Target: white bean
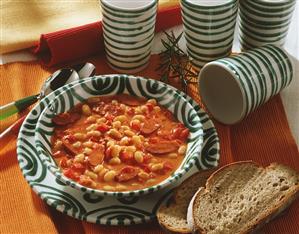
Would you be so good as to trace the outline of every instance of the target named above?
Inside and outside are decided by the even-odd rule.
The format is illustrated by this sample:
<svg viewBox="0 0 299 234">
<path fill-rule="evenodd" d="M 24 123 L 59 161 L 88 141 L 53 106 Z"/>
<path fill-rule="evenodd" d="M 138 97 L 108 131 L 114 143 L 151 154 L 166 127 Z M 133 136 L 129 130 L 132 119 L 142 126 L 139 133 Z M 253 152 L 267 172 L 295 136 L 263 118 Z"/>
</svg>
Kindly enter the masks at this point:
<svg viewBox="0 0 299 234">
<path fill-rule="evenodd" d="M 99 176 L 102 178 L 108 171 L 108 169 L 107 168 L 103 168 L 99 173 Z"/>
<path fill-rule="evenodd" d="M 126 130 L 125 129 L 124 134 L 130 137 L 134 136 L 136 134 L 132 131 L 130 130 Z"/>
<path fill-rule="evenodd" d="M 93 124 L 89 125 L 86 129 L 87 131 L 91 131 L 96 129 L 97 128 L 97 124 Z"/>
<path fill-rule="evenodd" d="M 138 136 L 134 135 L 132 138 L 132 141 L 134 145 L 139 146 L 142 144 L 141 138 Z"/>
<path fill-rule="evenodd" d="M 135 153 L 136 149 L 136 147 L 134 146 L 127 146 L 126 148 L 125 146 L 125 151 L 129 152 L 130 153 Z"/>
<path fill-rule="evenodd" d="M 117 105 L 118 103 L 118 101 L 116 100 L 112 100 L 111 103 L 113 105 Z"/>
<path fill-rule="evenodd" d="M 146 102 L 151 104 L 153 105 L 156 105 L 157 103 L 158 102 L 154 99 L 150 99 Z"/>
<path fill-rule="evenodd" d="M 58 150 L 61 149 L 63 144 L 61 140 L 57 140 L 54 145 L 54 149 Z"/>
<path fill-rule="evenodd" d="M 123 131 L 130 130 L 130 128 L 128 126 L 124 125 L 125 126 L 121 126 L 120 129 L 121 130 Z"/>
<path fill-rule="evenodd" d="M 76 142 L 72 144 L 74 146 L 72 147 L 79 148 L 80 148 L 82 143 L 79 141 Z"/>
<path fill-rule="evenodd" d="M 99 131 L 97 130 L 94 130 L 87 132 L 87 134 L 88 137 L 94 136 L 95 137 L 99 137 L 103 134 Z"/>
<path fill-rule="evenodd" d="M 143 115 L 135 115 L 135 117 L 134 115 L 132 119 L 134 120 L 137 119 L 140 121 L 144 121 L 145 120 L 145 116 Z"/>
<path fill-rule="evenodd" d="M 127 136 L 123 137 L 120 141 L 120 145 L 128 145 L 129 143 L 129 139 L 131 138 L 129 138 Z"/>
<path fill-rule="evenodd" d="M 66 163 L 69 168 L 73 163 L 74 160 L 72 159 L 68 159 Z"/>
<path fill-rule="evenodd" d="M 179 147 L 178 152 L 180 154 L 185 154 L 187 149 L 188 148 L 184 145 L 183 145 Z"/>
<path fill-rule="evenodd" d="M 116 189 L 114 187 L 109 185 L 105 185 L 104 187 L 103 185 L 103 189 L 109 191 L 113 191 Z"/>
<path fill-rule="evenodd" d="M 119 129 L 121 126 L 121 122 L 119 121 L 115 121 L 112 123 L 112 127 L 116 129 Z"/>
<path fill-rule="evenodd" d="M 104 123 L 106 122 L 106 118 L 103 117 L 98 119 L 95 121 L 99 124 Z"/>
<path fill-rule="evenodd" d="M 121 115 L 116 117 L 115 116 L 114 121 L 120 121 L 122 123 L 127 120 L 127 117 L 125 115 Z"/>
<path fill-rule="evenodd" d="M 91 115 L 92 113 L 90 108 L 87 104 L 83 104 L 85 105 L 82 105 L 82 113 L 87 116 Z"/>
<path fill-rule="evenodd" d="M 147 183 L 153 183 L 157 180 L 153 179 L 150 179 L 145 182 Z"/>
<path fill-rule="evenodd" d="M 77 140 L 85 140 L 86 138 L 86 134 L 80 133 L 75 133 L 74 136 Z"/>
<path fill-rule="evenodd" d="M 86 141 L 88 142 L 84 142 L 83 145 L 85 147 L 87 147 L 92 148 L 93 144 L 93 142 L 91 141 Z"/>
<path fill-rule="evenodd" d="M 144 158 L 143 157 L 143 152 L 141 151 L 136 151 L 134 154 L 134 158 L 138 163 L 142 163 Z"/>
<path fill-rule="evenodd" d="M 107 143 L 107 147 L 110 147 L 116 144 L 115 143 L 113 140 L 109 140 Z"/>
<path fill-rule="evenodd" d="M 80 163 L 84 162 L 84 158 L 85 158 L 84 154 L 79 154 L 74 157 L 74 162 L 76 162 Z"/>
<path fill-rule="evenodd" d="M 120 139 L 122 136 L 122 134 L 118 131 L 114 129 L 110 129 L 108 133 L 111 137 L 118 139 Z"/>
<path fill-rule="evenodd" d="M 87 155 L 90 155 L 92 153 L 92 149 L 87 147 L 85 148 L 84 149 L 83 153 Z"/>
<path fill-rule="evenodd" d="M 141 171 L 143 172 L 138 173 L 138 176 L 143 179 L 147 180 L 149 178 L 149 174 L 145 172 Z"/>
<path fill-rule="evenodd" d="M 116 172 L 112 170 L 110 171 L 109 171 L 105 174 L 103 178 L 105 182 L 109 182 L 113 181 L 116 175 Z"/>
<path fill-rule="evenodd" d="M 109 164 L 115 165 L 119 165 L 121 162 L 121 161 L 119 157 L 115 157 L 113 159 L 112 157 L 109 161 Z"/>
<path fill-rule="evenodd" d="M 135 113 L 138 114 L 142 114 L 143 113 L 141 109 L 142 108 L 138 106 L 138 107 L 135 108 Z"/>
<path fill-rule="evenodd" d="M 127 188 L 127 186 L 121 184 L 117 184 L 116 187 L 117 190 L 126 190 Z"/>
<path fill-rule="evenodd" d="M 115 145 L 111 146 L 111 155 L 114 159 L 114 157 L 119 157 L 120 151 L 121 151 L 121 147 L 118 145 Z"/>
<path fill-rule="evenodd" d="M 148 107 L 144 105 L 142 106 L 141 107 L 141 111 L 144 113 L 148 112 Z"/>
<path fill-rule="evenodd" d="M 155 112 L 160 112 L 161 110 L 162 109 L 158 106 L 155 106 L 154 109 Z"/>
<path fill-rule="evenodd" d="M 97 173 L 101 172 L 104 168 L 105 167 L 101 164 L 99 165 L 98 165 L 94 168 L 94 172 Z"/>
<path fill-rule="evenodd" d="M 161 163 L 156 163 L 158 164 L 153 164 L 150 169 L 152 170 L 150 171 L 157 171 L 163 169 L 163 164 Z"/>
<path fill-rule="evenodd" d="M 88 176 L 92 179 L 96 180 L 98 176 L 98 175 L 91 171 L 87 170 L 86 170 L 84 174 Z"/>
<path fill-rule="evenodd" d="M 169 153 L 168 156 L 170 158 L 177 158 L 178 157 L 177 153 Z"/>
<path fill-rule="evenodd" d="M 90 116 L 86 119 L 86 123 L 95 123 L 96 121 L 96 120 L 95 116 Z"/>
<path fill-rule="evenodd" d="M 123 111 L 127 110 L 126 109 L 126 105 L 122 104 L 120 104 L 120 109 Z"/>
</svg>

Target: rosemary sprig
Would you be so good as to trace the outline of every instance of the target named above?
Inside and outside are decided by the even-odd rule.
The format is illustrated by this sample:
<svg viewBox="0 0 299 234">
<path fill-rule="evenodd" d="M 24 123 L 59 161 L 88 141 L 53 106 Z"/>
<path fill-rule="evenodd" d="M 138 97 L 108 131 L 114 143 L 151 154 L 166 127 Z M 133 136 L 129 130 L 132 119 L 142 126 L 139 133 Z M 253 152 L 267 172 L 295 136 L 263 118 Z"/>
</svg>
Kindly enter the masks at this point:
<svg viewBox="0 0 299 234">
<path fill-rule="evenodd" d="M 193 70 L 188 55 L 180 48 L 178 44 L 183 34 L 182 32 L 177 38 L 174 34 L 172 30 L 171 33 L 164 32 L 168 40 L 161 39 L 161 42 L 165 49 L 165 50 L 160 53 L 160 64 L 156 70 L 161 71 L 161 76 L 160 80 L 166 83 L 168 83 L 171 79 L 178 78 L 185 93 L 187 93 L 188 84 L 192 83 L 196 83 L 196 81 L 198 74 L 197 72 Z"/>
</svg>

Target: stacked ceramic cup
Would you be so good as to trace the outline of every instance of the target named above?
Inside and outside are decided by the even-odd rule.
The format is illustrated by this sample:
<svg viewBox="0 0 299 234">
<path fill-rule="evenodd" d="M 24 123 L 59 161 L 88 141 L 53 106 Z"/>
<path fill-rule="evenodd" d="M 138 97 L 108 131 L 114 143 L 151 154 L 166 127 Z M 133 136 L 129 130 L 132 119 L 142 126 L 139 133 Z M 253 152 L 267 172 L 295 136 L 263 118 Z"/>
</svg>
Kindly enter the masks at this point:
<svg viewBox="0 0 299 234">
<path fill-rule="evenodd" d="M 238 8 L 238 0 L 181 0 L 181 5 L 184 29 L 185 36 L 187 44 L 187 50 L 189 55 L 192 59 L 192 63 L 199 69 L 203 67 L 205 63 L 220 58 L 227 56 L 231 53 Z"/>
<path fill-rule="evenodd" d="M 261 46 L 265 44 L 274 44 L 280 46 L 284 44 L 288 29 L 295 6 L 297 0 L 240 0 L 240 18 L 239 25 L 240 31 L 239 38 L 242 50 L 250 49 Z"/>
<path fill-rule="evenodd" d="M 110 0 L 101 0 L 102 13 L 103 17 L 104 44 L 108 63 L 114 70 L 125 73 L 134 73 L 143 69 L 147 66 L 151 52 L 151 48 L 154 36 L 157 7 L 157 0 L 130 1 Z"/>
</svg>

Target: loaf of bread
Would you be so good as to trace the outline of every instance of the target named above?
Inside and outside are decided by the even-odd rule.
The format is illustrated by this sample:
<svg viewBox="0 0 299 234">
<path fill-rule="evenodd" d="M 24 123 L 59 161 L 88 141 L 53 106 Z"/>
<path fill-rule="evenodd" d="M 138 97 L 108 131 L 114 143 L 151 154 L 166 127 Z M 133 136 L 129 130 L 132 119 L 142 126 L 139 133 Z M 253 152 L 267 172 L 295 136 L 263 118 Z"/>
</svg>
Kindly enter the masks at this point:
<svg viewBox="0 0 299 234">
<path fill-rule="evenodd" d="M 232 234 L 248 233 L 258 228 L 273 218 L 286 208 L 299 194 L 299 174 L 295 171 L 286 166 L 274 163 L 269 166 L 264 168 L 250 161 L 240 162 L 230 164 L 221 168 L 211 175 L 206 184 L 205 188 L 198 191 L 189 205 L 188 214 L 188 219 L 190 226 L 193 225 L 193 229 L 196 233 L 217 234 Z"/>
<path fill-rule="evenodd" d="M 187 225 L 187 209 L 190 201 L 193 196 L 200 186 L 205 186 L 207 178 L 216 170 L 208 170 L 206 171 L 202 171 L 195 174 L 190 177 L 186 180 L 179 186 L 175 190 L 172 198 L 170 204 L 160 206 L 157 212 L 157 217 L 158 221 L 163 228 L 169 232 L 176 233 L 191 233 L 191 231 Z"/>
</svg>

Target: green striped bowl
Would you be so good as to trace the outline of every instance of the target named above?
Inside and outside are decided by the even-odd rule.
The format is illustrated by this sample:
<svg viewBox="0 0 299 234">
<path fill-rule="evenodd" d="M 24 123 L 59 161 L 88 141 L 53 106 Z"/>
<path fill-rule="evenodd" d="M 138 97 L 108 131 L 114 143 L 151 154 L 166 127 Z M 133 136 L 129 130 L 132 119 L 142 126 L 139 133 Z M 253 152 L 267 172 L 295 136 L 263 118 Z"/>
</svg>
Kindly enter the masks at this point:
<svg viewBox="0 0 299 234">
<path fill-rule="evenodd" d="M 181 7 L 184 29 L 185 36 L 187 44 L 187 50 L 189 55 L 192 59 L 192 63 L 199 69 L 203 67 L 206 63 L 216 59 L 227 56 L 231 53 L 238 8 L 238 1 L 236 0 L 201 1 L 189 0 L 181 0 Z"/>
<path fill-rule="evenodd" d="M 254 49 L 236 56 L 220 59 L 206 64 L 202 69 L 199 75 L 199 82 L 200 94 L 204 103 L 214 118 L 223 123 L 228 124 L 233 124 L 240 121 L 261 105 L 269 100 L 273 96 L 289 85 L 294 75 L 294 65 L 291 57 L 282 49 L 274 45 L 267 45 Z"/>
<path fill-rule="evenodd" d="M 147 66 L 149 59 L 154 36 L 157 7 L 157 0 L 133 1 L 101 0 L 102 13 L 103 17 L 103 31 L 105 48 L 108 64 L 115 70 L 124 73 L 135 73 L 143 69 Z"/>
<path fill-rule="evenodd" d="M 284 44 L 287 34 L 290 22 L 291 22 L 292 14 L 295 8 L 296 0 L 241 0 L 240 3 L 240 9 L 239 14 L 240 18 L 239 25 L 240 31 L 239 35 L 239 39 L 241 46 L 242 50 L 245 50 L 261 46 L 267 44 L 274 44 L 280 46 Z"/>
<path fill-rule="evenodd" d="M 190 102 L 180 95 L 173 89 L 164 83 L 149 79 L 124 75 L 111 75 L 109 76 L 99 76 L 87 80 L 83 80 L 67 89 L 56 97 L 44 110 L 41 114 L 37 123 L 36 129 L 35 140 L 37 150 L 43 162 L 54 175 L 60 180 L 70 186 L 85 192 L 119 197 L 126 196 L 137 196 L 153 192 L 161 189 L 176 181 L 189 171 L 190 169 L 200 156 L 203 140 L 203 130 L 200 118 Z M 57 114 L 67 111 L 75 105 L 92 96 L 109 95 L 114 95 L 120 93 L 126 93 L 135 96 L 150 98 L 155 98 L 159 104 L 171 111 L 184 125 L 188 127 L 190 131 L 190 135 L 188 139 L 187 152 L 185 157 L 179 168 L 167 179 L 163 181 L 159 184 L 151 187 L 140 190 L 125 192 L 112 192 L 92 189 L 81 185 L 69 179 L 62 174 L 60 169 L 56 164 L 51 155 L 51 145 L 50 140 L 53 133 L 54 127 L 51 119 Z"/>
</svg>

